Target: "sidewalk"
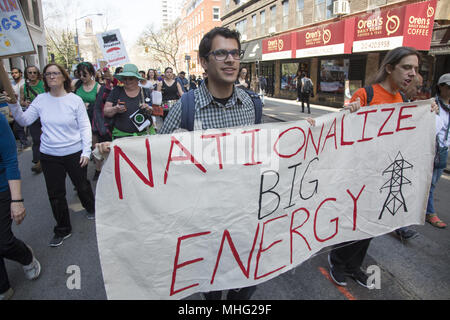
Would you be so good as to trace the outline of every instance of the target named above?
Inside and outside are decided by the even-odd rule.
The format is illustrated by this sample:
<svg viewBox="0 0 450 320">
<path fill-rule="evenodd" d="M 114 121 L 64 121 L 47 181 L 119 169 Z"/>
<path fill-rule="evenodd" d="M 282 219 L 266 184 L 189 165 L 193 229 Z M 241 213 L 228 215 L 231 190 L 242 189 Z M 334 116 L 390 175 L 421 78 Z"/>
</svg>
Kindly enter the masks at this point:
<svg viewBox="0 0 450 320">
<path fill-rule="evenodd" d="M 310 104 L 311 114 L 308 115 L 306 105 L 305 108 L 305 113 L 301 113 L 301 103 L 294 100 L 280 99 L 265 96 L 264 101 L 263 114 L 276 120 L 281 121 L 295 121 L 305 119 L 308 117 L 318 117 L 331 112 L 337 112 L 341 110 L 340 108 L 336 108 L 313 104 Z"/>
</svg>

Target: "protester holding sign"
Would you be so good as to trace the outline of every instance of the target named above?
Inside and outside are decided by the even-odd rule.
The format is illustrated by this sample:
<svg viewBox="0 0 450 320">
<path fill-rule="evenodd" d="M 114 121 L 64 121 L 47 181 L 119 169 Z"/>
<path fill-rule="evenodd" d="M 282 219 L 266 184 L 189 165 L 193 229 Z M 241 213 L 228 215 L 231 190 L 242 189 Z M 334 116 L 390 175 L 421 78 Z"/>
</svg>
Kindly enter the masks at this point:
<svg viewBox="0 0 450 320">
<path fill-rule="evenodd" d="M 367 87 L 361 88 L 356 91 L 347 107 L 353 112 L 364 106 L 404 102 L 399 91 L 405 91 L 412 82 L 418 71 L 420 55 L 414 48 L 406 47 L 399 47 L 388 52 L 384 59 L 372 85 Z M 367 288 L 372 288 L 372 284 L 368 284 L 368 276 L 361 268 L 362 264 L 367 252 L 372 237 L 367 239 L 352 242 L 342 243 L 335 247 L 329 254 L 330 274 L 335 283 L 341 286 L 346 286 L 346 276 L 353 278 L 359 284 Z M 432 111 L 437 111 L 435 103 L 432 107 Z"/>
<path fill-rule="evenodd" d="M 208 76 L 196 90 L 188 92 L 194 94 L 195 108 L 194 123 L 202 123 L 201 127 L 194 127 L 194 129 L 208 129 L 250 125 L 259 122 L 257 118 L 253 101 L 245 91 L 234 85 L 238 75 L 241 53 L 240 37 L 239 33 L 226 28 L 216 27 L 207 33 L 200 42 L 199 53 L 201 63 Z M 182 127 L 182 112 L 184 99 L 182 98 L 173 106 L 166 119 L 160 133 L 171 133 L 175 130 Z M 227 299 L 231 300 L 240 299 L 249 299 L 256 289 L 256 285 L 245 288 L 228 291 Z M 221 299 L 221 290 L 205 294 L 206 299 Z M 227 117 L 224 112 L 229 113 Z"/>
<path fill-rule="evenodd" d="M 139 87 L 139 81 L 144 79 L 139 75 L 137 67 L 133 64 L 126 64 L 121 72 L 114 76 L 125 85 L 122 87 L 118 86 L 114 88 L 107 98 L 104 108 L 104 115 L 108 118 L 113 118 L 113 124 L 114 128 L 112 132 L 112 136 L 113 140 L 119 138 L 130 136 L 141 136 L 149 133 L 154 134 L 156 133 L 152 124 L 151 113 L 152 97 L 150 89 Z"/>
<path fill-rule="evenodd" d="M 448 152 L 448 148 L 450 145 L 449 133 L 450 121 L 450 73 L 446 73 L 440 77 L 436 89 L 437 91 L 436 100 L 439 106 L 439 114 L 437 118 L 437 122 L 436 129 L 437 133 L 436 140 L 436 153 L 437 151 L 433 172 L 432 181 L 429 194 L 426 216 L 426 221 L 435 227 L 440 228 L 444 228 L 448 225 L 441 220 L 440 219 L 435 212 L 434 203 L 434 192 L 437 183 L 447 165 Z"/>
<path fill-rule="evenodd" d="M 45 92 L 44 86 L 39 69 L 34 66 L 28 66 L 25 70 L 25 77 L 26 81 L 24 85 L 20 88 L 21 96 L 20 103 L 23 108 L 28 108 L 33 100 L 40 94 Z M 41 129 L 42 125 L 38 118 L 35 122 L 28 127 L 32 138 L 32 149 L 33 157 L 32 161 L 34 164 L 31 169 L 34 173 L 41 173 L 42 171 L 40 160 L 40 143 Z"/>
<path fill-rule="evenodd" d="M 51 63 L 44 68 L 44 85 L 46 93 L 38 95 L 24 113 L 18 104 L 9 104 L 10 108 L 16 121 L 23 125 L 29 125 L 33 123 L 40 117 L 42 128 L 41 144 L 40 148 L 41 154 L 41 164 L 45 179 L 48 194 L 54 217 L 57 223 L 54 229 L 54 235 L 49 244 L 52 248 L 61 245 L 65 239 L 71 236 L 72 229 L 66 195 L 66 175 L 69 175 L 77 191 L 82 205 L 86 210 L 88 219 L 95 219 L 95 201 L 91 185 L 87 177 L 87 167 L 91 153 L 92 133 L 85 105 L 80 97 L 72 93 L 71 80 L 67 72 L 59 64 Z"/>
</svg>

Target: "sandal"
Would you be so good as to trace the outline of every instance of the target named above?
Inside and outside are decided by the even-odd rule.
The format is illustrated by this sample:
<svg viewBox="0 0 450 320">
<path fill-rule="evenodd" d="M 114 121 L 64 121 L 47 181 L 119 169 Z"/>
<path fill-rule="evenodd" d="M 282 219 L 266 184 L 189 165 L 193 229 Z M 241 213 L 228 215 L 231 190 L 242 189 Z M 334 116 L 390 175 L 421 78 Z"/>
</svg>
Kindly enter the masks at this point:
<svg viewBox="0 0 450 320">
<path fill-rule="evenodd" d="M 432 225 L 433 226 L 439 228 L 444 228 L 448 225 L 446 224 L 438 218 L 437 214 L 427 214 L 426 217 L 426 221 Z"/>
</svg>

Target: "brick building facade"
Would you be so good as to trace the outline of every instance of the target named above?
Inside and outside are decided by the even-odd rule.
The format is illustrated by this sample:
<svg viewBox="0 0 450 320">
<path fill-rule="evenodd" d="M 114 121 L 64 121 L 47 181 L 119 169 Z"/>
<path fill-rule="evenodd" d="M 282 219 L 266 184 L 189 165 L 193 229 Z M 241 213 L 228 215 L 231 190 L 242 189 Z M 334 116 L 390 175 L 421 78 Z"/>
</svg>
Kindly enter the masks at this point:
<svg viewBox="0 0 450 320">
<path fill-rule="evenodd" d="M 181 17 L 181 23 L 178 29 L 180 33 L 180 43 L 178 61 L 179 71 L 185 71 L 186 73 L 193 74 L 200 77 L 204 71 L 200 64 L 198 56 L 198 50 L 199 44 L 204 34 L 213 28 L 222 24 L 221 19 L 221 0 L 188 0 L 183 3 L 183 7 Z M 186 55 L 190 57 L 190 60 L 185 60 Z"/>
</svg>

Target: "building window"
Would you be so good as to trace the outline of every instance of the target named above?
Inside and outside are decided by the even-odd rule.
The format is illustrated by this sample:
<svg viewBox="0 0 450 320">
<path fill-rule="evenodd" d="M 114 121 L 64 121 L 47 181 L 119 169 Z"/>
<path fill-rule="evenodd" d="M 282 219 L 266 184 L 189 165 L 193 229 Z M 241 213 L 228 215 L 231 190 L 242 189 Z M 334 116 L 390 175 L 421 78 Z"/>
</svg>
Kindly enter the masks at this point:
<svg viewBox="0 0 450 320">
<path fill-rule="evenodd" d="M 20 0 L 20 3 L 23 10 L 25 19 L 28 21 L 30 21 L 30 16 L 29 11 L 28 0 Z"/>
<path fill-rule="evenodd" d="M 240 21 L 237 23 L 236 24 L 236 29 L 241 35 L 245 35 L 247 30 L 247 19 L 243 19 L 245 20 Z"/>
<path fill-rule="evenodd" d="M 295 79 L 296 75 L 299 65 L 299 63 L 285 63 L 281 64 L 281 83 L 280 90 L 296 91 L 296 84 Z"/>
<path fill-rule="evenodd" d="M 252 20 L 252 33 L 255 38 L 257 36 L 256 31 L 256 23 L 257 17 L 256 19 L 256 14 L 255 14 L 251 16 Z"/>
<path fill-rule="evenodd" d="M 265 35 L 265 10 L 264 10 L 260 12 L 260 35 Z"/>
<path fill-rule="evenodd" d="M 32 0 L 32 6 L 34 22 L 35 25 L 39 26 L 41 25 L 40 20 L 40 14 L 38 2 L 37 0 Z"/>
<path fill-rule="evenodd" d="M 276 5 L 273 5 L 275 6 L 270 7 L 271 17 L 270 28 L 269 32 L 275 32 L 276 30 L 276 14 L 277 10 L 276 9 Z"/>
<path fill-rule="evenodd" d="M 369 0 L 368 3 L 368 9 L 374 9 L 387 4 L 387 0 Z"/>
<path fill-rule="evenodd" d="M 319 21 L 330 19 L 334 17 L 333 12 L 333 6 L 334 0 L 315 0 L 314 14 L 314 18 L 316 22 Z"/>
<path fill-rule="evenodd" d="M 213 21 L 220 21 L 220 7 L 213 7 Z"/>
<path fill-rule="evenodd" d="M 286 0 L 282 2 L 283 14 L 283 28 L 284 30 L 288 29 L 289 25 L 289 2 L 290 1 Z"/>
<path fill-rule="evenodd" d="M 338 94 L 343 95 L 345 88 L 345 81 L 348 80 L 349 70 L 349 59 L 344 59 L 324 59 L 320 61 L 320 69 L 318 91 L 325 93 Z"/>
<path fill-rule="evenodd" d="M 297 13 L 296 11 L 297 19 L 297 26 L 302 26 L 304 23 L 303 17 L 304 7 L 304 0 L 297 0 Z"/>
</svg>

